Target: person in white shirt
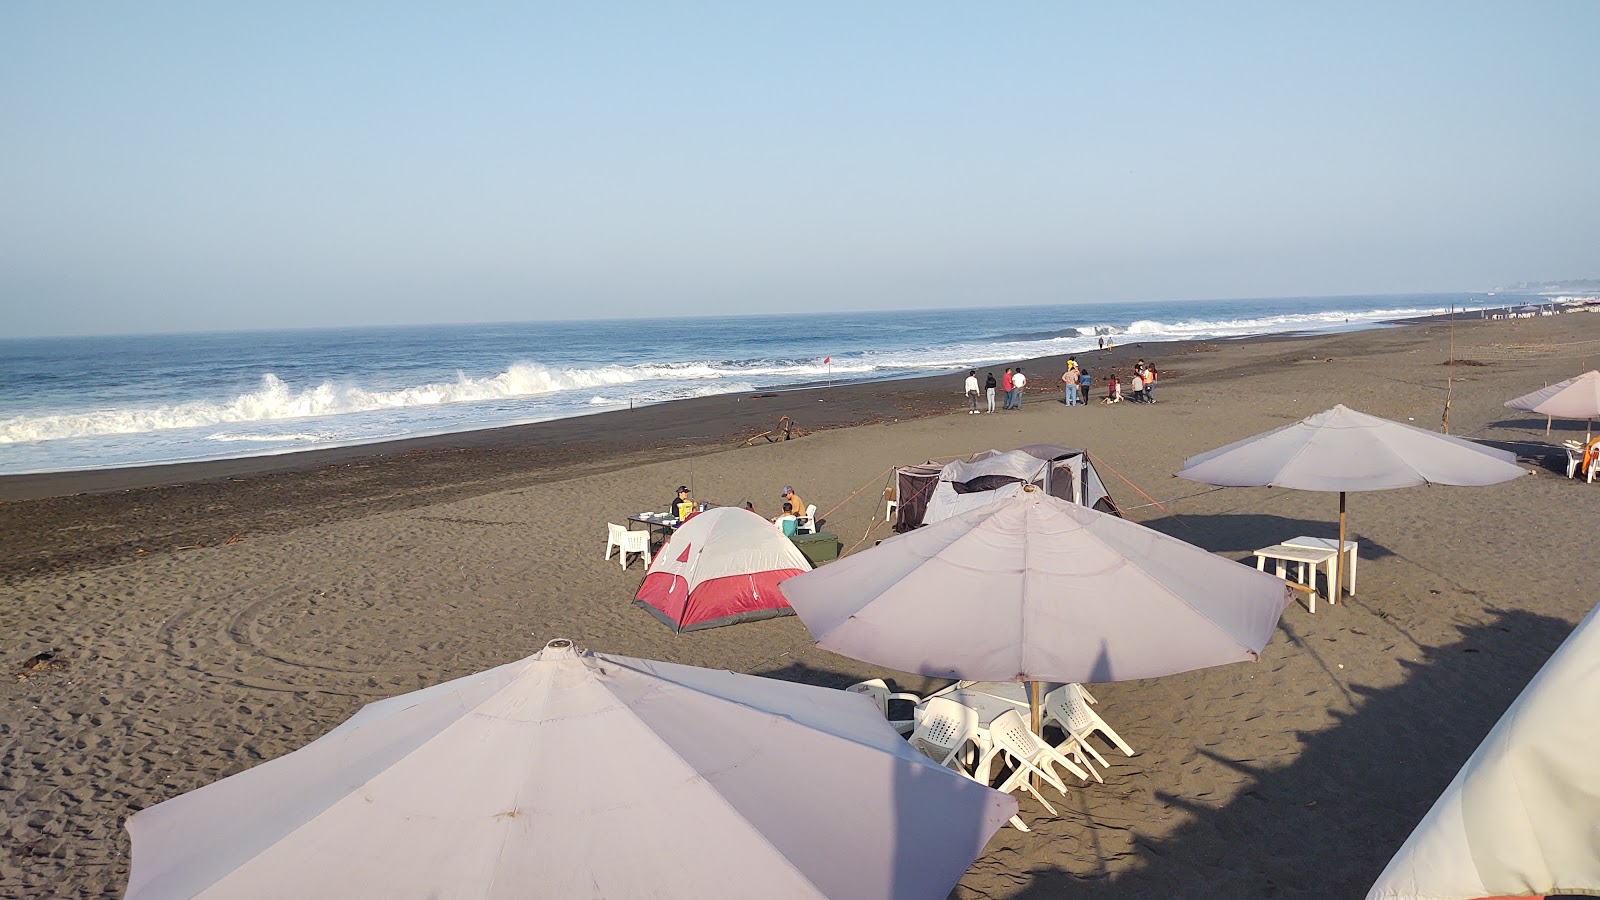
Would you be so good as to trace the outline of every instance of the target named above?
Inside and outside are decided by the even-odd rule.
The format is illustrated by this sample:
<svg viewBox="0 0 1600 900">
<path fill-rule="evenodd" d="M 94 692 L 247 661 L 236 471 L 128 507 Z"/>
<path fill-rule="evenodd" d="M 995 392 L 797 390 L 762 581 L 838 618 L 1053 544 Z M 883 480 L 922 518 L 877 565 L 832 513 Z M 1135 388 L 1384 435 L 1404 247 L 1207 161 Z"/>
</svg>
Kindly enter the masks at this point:
<svg viewBox="0 0 1600 900">
<path fill-rule="evenodd" d="M 968 375 L 965 380 L 964 391 L 968 400 L 969 408 L 969 414 L 978 414 L 979 386 L 975 370 L 970 370 Z"/>
<path fill-rule="evenodd" d="M 1137 369 L 1133 374 L 1130 380 L 1130 385 L 1132 393 L 1132 400 L 1135 402 L 1144 402 L 1144 396 L 1143 389 L 1144 385 L 1143 378 L 1140 372 Z"/>
<path fill-rule="evenodd" d="M 1013 409 L 1020 410 L 1023 400 L 1024 389 L 1027 381 L 1026 377 L 1023 373 L 1022 369 L 1018 366 L 1013 376 L 1014 400 Z"/>
</svg>

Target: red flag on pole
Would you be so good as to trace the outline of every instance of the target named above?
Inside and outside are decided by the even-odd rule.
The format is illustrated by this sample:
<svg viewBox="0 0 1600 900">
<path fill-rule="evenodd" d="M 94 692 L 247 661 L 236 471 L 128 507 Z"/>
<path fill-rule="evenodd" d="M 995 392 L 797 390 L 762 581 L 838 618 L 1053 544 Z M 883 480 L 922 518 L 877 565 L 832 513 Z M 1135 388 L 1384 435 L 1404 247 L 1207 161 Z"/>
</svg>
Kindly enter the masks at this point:
<svg viewBox="0 0 1600 900">
<path fill-rule="evenodd" d="M 831 364 L 831 356 L 828 356 L 823 360 L 824 364 Z"/>
</svg>

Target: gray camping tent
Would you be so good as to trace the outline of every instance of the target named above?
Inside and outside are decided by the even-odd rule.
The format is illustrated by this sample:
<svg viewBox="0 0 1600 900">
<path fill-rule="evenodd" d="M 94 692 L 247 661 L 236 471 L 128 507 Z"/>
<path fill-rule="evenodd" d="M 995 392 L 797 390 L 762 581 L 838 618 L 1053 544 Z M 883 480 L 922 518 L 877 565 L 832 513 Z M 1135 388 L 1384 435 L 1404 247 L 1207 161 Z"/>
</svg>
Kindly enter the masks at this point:
<svg viewBox="0 0 1600 900">
<path fill-rule="evenodd" d="M 1022 485 L 1031 484 L 1060 499 L 1117 515 L 1121 515 L 1085 450 L 1038 443 L 1009 451 L 989 450 L 943 465 L 932 463 L 897 468 L 893 474 L 898 505 L 894 530 L 901 532 L 949 518 L 967 510 L 1003 499 L 1021 490 Z"/>
</svg>

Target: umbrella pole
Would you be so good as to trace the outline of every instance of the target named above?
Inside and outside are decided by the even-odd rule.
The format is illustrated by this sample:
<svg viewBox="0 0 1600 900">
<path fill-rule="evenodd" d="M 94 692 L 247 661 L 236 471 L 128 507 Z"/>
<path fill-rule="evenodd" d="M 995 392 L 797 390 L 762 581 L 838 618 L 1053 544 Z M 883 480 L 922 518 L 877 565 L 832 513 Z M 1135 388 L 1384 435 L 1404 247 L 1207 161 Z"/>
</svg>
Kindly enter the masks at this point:
<svg viewBox="0 0 1600 900">
<path fill-rule="evenodd" d="M 1342 575 L 1344 547 L 1346 538 L 1346 493 L 1342 490 L 1339 495 L 1339 533 L 1334 562 L 1334 577 L 1329 594 L 1330 604 L 1337 604 L 1342 586 Z"/>
<path fill-rule="evenodd" d="M 1040 683 L 1036 681 L 1029 681 L 1030 715 L 1031 729 L 1042 743 L 1041 704 Z M 1036 793 L 1040 787 L 1040 783 L 1037 773 L 1030 776 L 1032 786 Z"/>
</svg>

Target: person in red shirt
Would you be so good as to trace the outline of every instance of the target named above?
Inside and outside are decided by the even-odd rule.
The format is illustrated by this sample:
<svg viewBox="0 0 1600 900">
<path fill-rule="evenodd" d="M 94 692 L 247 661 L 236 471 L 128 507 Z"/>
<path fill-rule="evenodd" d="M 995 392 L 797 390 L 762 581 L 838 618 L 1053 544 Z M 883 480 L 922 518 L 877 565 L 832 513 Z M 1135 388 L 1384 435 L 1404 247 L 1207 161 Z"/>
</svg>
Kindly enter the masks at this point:
<svg viewBox="0 0 1600 900">
<path fill-rule="evenodd" d="M 1003 399 L 1002 410 L 1008 410 L 1012 408 L 1014 399 L 1014 389 L 1012 369 L 1008 367 L 1003 374 L 1001 381 L 1001 388 L 1003 392 Z"/>
</svg>

